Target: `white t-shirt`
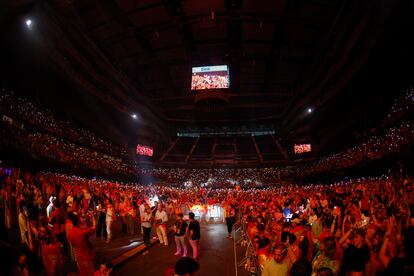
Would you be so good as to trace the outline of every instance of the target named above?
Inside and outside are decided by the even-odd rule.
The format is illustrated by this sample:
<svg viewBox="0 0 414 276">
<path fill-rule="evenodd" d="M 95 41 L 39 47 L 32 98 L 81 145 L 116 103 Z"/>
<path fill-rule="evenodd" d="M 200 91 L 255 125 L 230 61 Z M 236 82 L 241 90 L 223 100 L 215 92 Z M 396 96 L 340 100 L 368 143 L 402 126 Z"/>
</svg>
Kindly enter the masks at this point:
<svg viewBox="0 0 414 276">
<path fill-rule="evenodd" d="M 155 214 L 155 219 L 156 221 L 161 220 L 162 220 L 162 223 L 167 223 L 168 219 L 168 217 L 166 211 L 164 210 L 161 211 L 157 210 Z"/>
<path fill-rule="evenodd" d="M 145 212 L 145 206 L 146 205 L 142 204 L 139 206 L 139 211 L 141 217 Z"/>
<path fill-rule="evenodd" d="M 144 212 L 142 216 L 141 215 L 142 222 L 142 226 L 147 228 L 151 228 L 151 222 L 150 222 L 152 217 L 152 213 L 150 213 Z"/>
<path fill-rule="evenodd" d="M 111 208 L 107 208 L 106 217 L 106 222 L 111 222 L 115 220 L 115 212 L 113 207 L 109 207 Z"/>
</svg>

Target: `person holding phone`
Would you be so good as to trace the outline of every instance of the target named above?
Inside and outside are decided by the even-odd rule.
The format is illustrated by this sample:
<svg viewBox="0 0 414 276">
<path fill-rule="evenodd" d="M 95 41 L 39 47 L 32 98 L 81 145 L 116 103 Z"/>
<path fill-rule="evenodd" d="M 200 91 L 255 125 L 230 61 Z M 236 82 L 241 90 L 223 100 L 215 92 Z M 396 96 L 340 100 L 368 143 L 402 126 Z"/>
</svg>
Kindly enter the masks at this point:
<svg viewBox="0 0 414 276">
<path fill-rule="evenodd" d="M 73 247 L 74 247 L 80 276 L 87 276 L 91 275 L 95 272 L 93 264 L 93 259 L 95 255 L 94 249 L 89 237 L 95 233 L 96 229 L 96 221 L 93 212 L 88 212 L 88 216 L 89 216 L 92 222 L 92 227 L 82 228 L 79 225 L 79 217 L 74 213 L 69 213 L 68 218 L 73 222 L 73 227 L 68 234 L 68 238 Z"/>
</svg>

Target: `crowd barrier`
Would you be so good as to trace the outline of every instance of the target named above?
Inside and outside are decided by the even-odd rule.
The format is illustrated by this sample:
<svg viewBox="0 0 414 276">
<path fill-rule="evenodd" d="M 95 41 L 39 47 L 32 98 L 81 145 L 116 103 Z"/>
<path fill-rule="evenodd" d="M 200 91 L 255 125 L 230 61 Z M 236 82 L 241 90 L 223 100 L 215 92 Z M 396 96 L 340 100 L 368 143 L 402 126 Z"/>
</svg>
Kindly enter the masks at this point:
<svg viewBox="0 0 414 276">
<path fill-rule="evenodd" d="M 260 276 L 260 271 L 255 247 L 247 231 L 247 223 L 244 221 L 243 214 L 240 213 L 234 227 L 233 237 L 235 250 L 237 246 L 244 248 L 244 253 L 242 259 L 235 263 L 236 276 L 237 276 L 237 271 L 239 267 L 242 267 L 249 271 L 251 275 L 255 275 Z M 236 249 L 235 252 L 236 255 Z"/>
</svg>

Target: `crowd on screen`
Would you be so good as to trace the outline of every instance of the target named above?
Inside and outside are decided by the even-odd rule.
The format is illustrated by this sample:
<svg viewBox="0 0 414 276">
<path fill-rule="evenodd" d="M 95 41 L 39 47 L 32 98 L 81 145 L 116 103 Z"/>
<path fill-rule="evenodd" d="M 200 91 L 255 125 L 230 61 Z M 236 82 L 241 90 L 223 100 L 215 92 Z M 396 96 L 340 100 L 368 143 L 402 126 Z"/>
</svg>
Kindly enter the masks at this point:
<svg viewBox="0 0 414 276">
<path fill-rule="evenodd" d="M 157 204 L 163 207 L 168 215 L 167 220 L 173 222 L 179 213 L 187 214 L 195 206 L 201 206 L 198 211 L 200 218 L 208 220 L 208 206 L 217 205 L 223 207 L 225 220 L 233 211 L 240 215 L 246 226 L 246 232 L 254 249 L 252 258 L 257 259 L 262 275 L 295 275 L 294 270 L 306 268 L 314 275 L 396 275 L 401 271 L 413 271 L 414 229 L 414 183 L 412 179 L 400 176 L 373 178 L 362 178 L 329 185 L 317 185 L 299 186 L 292 184 L 269 188 L 205 188 L 184 186 L 170 187 L 132 183 L 121 184 L 103 180 L 94 180 L 52 173 L 41 173 L 33 174 L 16 169 L 1 171 L 0 190 L 1 238 L 7 241 L 7 229 L 18 228 L 21 249 L 13 261 L 13 269 L 17 276 L 23 270 L 35 273 L 44 269 L 51 274 L 60 272 L 64 261 L 72 260 L 89 267 L 93 267 L 93 245 L 87 244 L 79 251 L 73 228 L 98 238 L 106 238 L 110 243 L 113 236 L 110 225 L 121 222 L 125 234 L 138 235 L 143 211 L 155 212 L 153 199 L 157 196 Z"/>
<path fill-rule="evenodd" d="M 294 152 L 295 154 L 299 154 L 309 152 L 311 151 L 311 144 L 300 144 L 296 145 L 295 143 L 294 148 Z"/>
<path fill-rule="evenodd" d="M 192 90 L 214 89 L 229 88 L 229 84 L 228 80 L 229 80 L 227 73 L 225 75 L 213 74 L 193 74 L 192 78 L 191 89 Z"/>
</svg>

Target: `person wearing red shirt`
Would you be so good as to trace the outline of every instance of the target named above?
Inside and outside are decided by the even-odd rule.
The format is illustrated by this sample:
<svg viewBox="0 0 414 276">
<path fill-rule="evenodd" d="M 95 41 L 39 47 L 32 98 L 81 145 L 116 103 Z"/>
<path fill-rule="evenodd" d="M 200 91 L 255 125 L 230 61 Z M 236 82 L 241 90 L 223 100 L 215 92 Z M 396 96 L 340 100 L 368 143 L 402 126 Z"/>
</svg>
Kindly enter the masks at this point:
<svg viewBox="0 0 414 276">
<path fill-rule="evenodd" d="M 93 276 L 108 276 L 112 274 L 113 265 L 110 261 L 109 263 L 105 263 L 100 265 L 100 269 L 93 274 Z"/>
<path fill-rule="evenodd" d="M 62 275 L 62 256 L 60 248 L 60 244 L 54 237 L 48 229 L 42 226 L 39 229 L 38 234 L 40 242 L 41 249 L 42 255 L 42 259 L 46 275 Z"/>
<path fill-rule="evenodd" d="M 80 228 L 78 224 L 79 220 L 78 216 L 72 213 L 67 216 L 72 222 L 74 227 L 70 231 L 69 229 L 68 238 L 75 250 L 75 253 L 77 260 L 80 276 L 86 275 L 85 276 L 93 275 L 94 273 L 93 259 L 95 254 L 93 246 L 88 237 L 95 233 L 96 229 L 96 221 L 93 213 L 89 213 L 90 217 L 92 221 L 92 227 Z"/>
<path fill-rule="evenodd" d="M 53 205 L 52 210 L 50 214 L 48 222 L 49 222 L 49 226 L 54 235 L 57 239 L 64 247 L 64 252 L 68 251 L 67 250 L 67 247 L 65 238 L 64 219 L 63 215 L 60 209 L 60 204 L 57 200 Z"/>
</svg>

